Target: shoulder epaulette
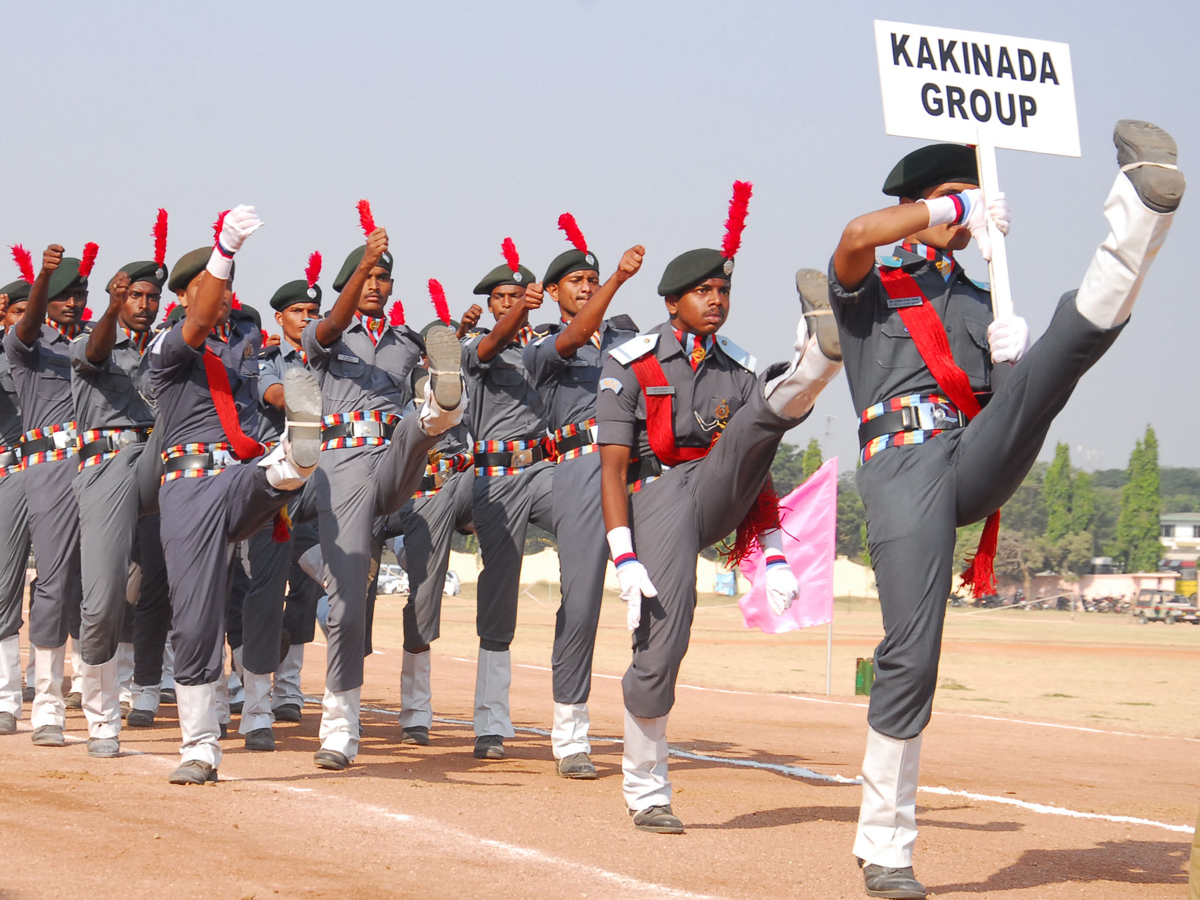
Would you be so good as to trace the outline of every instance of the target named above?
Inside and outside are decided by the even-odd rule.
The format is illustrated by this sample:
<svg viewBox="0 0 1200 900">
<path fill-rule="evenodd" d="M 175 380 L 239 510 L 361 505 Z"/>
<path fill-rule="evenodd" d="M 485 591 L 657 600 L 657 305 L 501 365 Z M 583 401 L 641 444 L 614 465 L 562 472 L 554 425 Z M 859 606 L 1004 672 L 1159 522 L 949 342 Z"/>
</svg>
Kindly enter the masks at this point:
<svg viewBox="0 0 1200 900">
<path fill-rule="evenodd" d="M 608 323 L 613 329 L 637 333 L 640 329 L 631 317 L 625 314 L 621 314 L 608 318 Z"/>
<path fill-rule="evenodd" d="M 490 329 L 482 326 L 477 326 L 466 333 L 464 340 L 469 341 L 490 333 Z"/>
<path fill-rule="evenodd" d="M 610 352 L 611 357 L 623 365 L 627 365 L 655 350 L 659 339 L 659 332 L 653 332 L 646 334 L 640 335 L 614 348 Z"/>
<path fill-rule="evenodd" d="M 561 328 L 561 323 L 546 323 L 532 327 L 533 334 L 537 338 L 543 338 L 549 335 L 558 333 Z"/>
<path fill-rule="evenodd" d="M 282 353 L 282 348 L 280 344 L 264 346 L 259 353 L 260 359 L 266 359 Z"/>
<path fill-rule="evenodd" d="M 967 280 L 971 282 L 976 287 L 982 291 L 989 293 L 991 292 L 990 282 L 974 279 L 967 276 Z"/>
<path fill-rule="evenodd" d="M 906 264 L 904 260 L 898 257 L 889 255 L 876 258 L 877 265 L 884 268 L 900 268 Z"/>
<path fill-rule="evenodd" d="M 752 373 L 756 373 L 757 359 L 725 336 L 717 335 L 716 341 L 726 355 L 735 362 Z"/>
</svg>

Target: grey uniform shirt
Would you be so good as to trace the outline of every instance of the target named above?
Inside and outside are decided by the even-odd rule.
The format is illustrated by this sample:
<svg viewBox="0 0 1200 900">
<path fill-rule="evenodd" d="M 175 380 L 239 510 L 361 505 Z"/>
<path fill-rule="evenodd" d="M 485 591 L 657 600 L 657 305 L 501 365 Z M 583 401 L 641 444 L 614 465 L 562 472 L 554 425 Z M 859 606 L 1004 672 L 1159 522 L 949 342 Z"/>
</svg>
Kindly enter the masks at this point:
<svg viewBox="0 0 1200 900">
<path fill-rule="evenodd" d="M 268 389 L 276 385 L 282 385 L 283 377 L 286 370 L 292 367 L 306 368 L 306 364 L 302 353 L 284 340 L 279 345 L 264 348 L 259 357 L 258 397 L 261 408 L 260 428 L 258 439 L 265 443 L 277 442 L 281 439 L 285 425 L 285 411 L 277 408 L 266 401 L 265 396 Z"/>
<path fill-rule="evenodd" d="M 316 337 L 317 321 L 311 321 L 302 334 L 302 345 L 322 390 L 324 415 L 331 415 L 362 411 L 370 411 L 401 416 L 412 395 L 409 375 L 424 354 L 424 344 L 419 335 L 407 326 L 386 326 L 376 345 L 359 318 L 329 347 L 322 347 Z"/>
<path fill-rule="evenodd" d="M 24 432 L 16 390 L 8 357 L 0 345 L 0 447 L 13 447 L 19 442 Z"/>
<path fill-rule="evenodd" d="M 9 359 L 25 430 L 29 431 L 74 421 L 74 402 L 71 389 L 70 339 L 49 325 L 43 324 L 37 339 L 32 347 L 26 345 L 18 338 L 15 326 L 8 329 L 4 339 L 5 354 Z"/>
<path fill-rule="evenodd" d="M 193 348 L 183 340 L 181 321 L 154 339 L 149 352 L 152 385 L 159 407 L 158 427 L 163 429 L 163 447 L 167 448 L 186 443 L 216 443 L 228 440 L 216 412 L 203 362 L 204 348 Z M 209 334 L 205 347 L 215 352 L 225 366 L 243 432 L 252 438 L 259 432 L 258 375 L 258 357 L 262 332 L 250 319 L 231 319 L 228 342 Z"/>
<path fill-rule="evenodd" d="M 846 373 L 856 411 L 860 413 L 872 405 L 905 395 L 940 391 L 901 318 L 899 309 L 886 293 L 880 279 L 879 267 L 874 267 L 856 291 L 847 291 L 837 280 L 832 261 L 829 267 L 829 288 L 834 314 L 838 323 Z M 969 279 L 957 263 L 948 282 L 933 263 L 898 246 L 893 257 L 880 261 L 887 268 L 899 267 L 912 276 L 944 323 L 955 362 L 966 372 L 975 393 L 991 390 L 991 364 L 986 331 L 992 318 L 990 293 Z"/>
<path fill-rule="evenodd" d="M 743 361 L 735 361 L 718 340 L 695 373 L 669 321 L 647 334 L 657 336 L 657 344 L 653 351 L 674 393 L 671 397 L 676 447 L 704 448 L 710 446 L 714 431 L 719 430 L 747 401 L 757 387 L 753 358 L 745 355 L 734 345 L 730 345 Z M 604 364 L 596 403 L 598 443 L 632 447 L 632 458 L 643 459 L 653 456 L 646 431 L 646 412 L 645 399 L 632 367 L 610 354 Z M 633 357 L 643 355 L 634 350 Z"/>
<path fill-rule="evenodd" d="M 546 421 L 542 401 L 525 366 L 522 345 L 518 342 L 510 343 L 491 359 L 485 362 L 479 358 L 478 344 L 488 332 L 484 330 L 469 336 L 464 343 L 464 365 L 470 398 L 467 416 L 471 433 L 475 441 L 526 441 L 543 438 L 546 433 Z M 539 328 L 534 339 L 541 334 L 543 328 Z"/>
<path fill-rule="evenodd" d="M 626 316 L 604 321 L 597 333 L 600 339 L 599 348 L 590 340 L 569 357 L 561 356 L 556 346 L 556 337 L 566 325 L 553 325 L 549 334 L 532 342 L 524 348 L 523 361 L 542 400 L 548 429 L 552 431 L 593 418 L 595 414 L 597 389 L 604 359 L 610 349 L 635 337 L 636 329 Z"/>
<path fill-rule="evenodd" d="M 118 338 L 109 356 L 97 365 L 88 360 L 86 352 L 89 336 L 78 337 L 70 344 L 69 353 L 73 372 L 71 385 L 75 404 L 75 416 L 79 429 L 148 428 L 154 424 L 155 413 L 147 399 L 151 394 L 148 354 L 143 354 L 133 339 L 118 325 Z"/>
</svg>

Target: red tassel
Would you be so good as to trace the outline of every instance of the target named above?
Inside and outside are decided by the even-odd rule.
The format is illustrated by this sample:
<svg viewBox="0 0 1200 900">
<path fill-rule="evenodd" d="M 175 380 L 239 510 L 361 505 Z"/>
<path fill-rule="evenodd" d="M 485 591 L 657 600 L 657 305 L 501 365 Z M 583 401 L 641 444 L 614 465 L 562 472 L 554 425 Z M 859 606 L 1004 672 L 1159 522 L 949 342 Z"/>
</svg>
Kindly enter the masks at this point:
<svg viewBox="0 0 1200 900">
<path fill-rule="evenodd" d="M 511 270 L 515 273 L 519 270 L 520 263 L 518 254 L 514 243 L 510 237 L 506 237 L 502 243 L 502 250 L 506 263 Z"/>
<path fill-rule="evenodd" d="M 961 582 L 964 587 L 970 587 L 974 596 L 978 598 L 995 594 L 997 587 L 994 570 L 994 563 L 997 551 L 1001 512 L 997 511 L 987 518 L 978 546 L 961 577 Z"/>
<path fill-rule="evenodd" d="M 308 265 L 305 272 L 307 283 L 310 288 L 315 286 L 320 276 L 322 265 L 322 258 L 320 252 L 313 252 L 310 256 Z"/>
<path fill-rule="evenodd" d="M 34 282 L 35 278 L 31 254 L 21 245 L 19 244 L 11 247 L 12 253 L 14 260 L 18 266 L 20 273 L 22 279 L 31 284 Z"/>
<path fill-rule="evenodd" d="M 393 326 L 400 326 L 405 324 L 405 317 L 402 303 L 398 300 L 392 304 L 389 314 L 389 324 Z"/>
<path fill-rule="evenodd" d="M 231 299 L 231 308 L 235 310 L 241 310 L 241 303 L 235 291 Z"/>
<path fill-rule="evenodd" d="M 368 238 L 376 228 L 369 201 L 362 199 L 358 202 L 357 207 L 360 219 L 360 224 L 364 233 Z"/>
<path fill-rule="evenodd" d="M 286 543 L 290 538 L 292 524 L 285 505 L 275 515 L 273 522 L 272 538 L 275 543 Z"/>
<path fill-rule="evenodd" d="M 92 312 L 90 308 L 85 307 L 81 316 L 81 321 L 87 322 L 92 319 Z"/>
<path fill-rule="evenodd" d="M 732 568 L 738 565 L 750 555 L 755 545 L 759 544 L 759 538 L 762 533 L 780 528 L 778 497 L 769 479 L 756 498 L 752 507 L 737 528 L 734 546 L 729 551 L 727 557 L 727 565 Z"/>
<path fill-rule="evenodd" d="M 171 313 L 177 305 L 176 301 L 171 301 L 165 309 L 164 314 L 164 322 L 168 316 L 169 317 Z"/>
<path fill-rule="evenodd" d="M 428 282 L 428 286 L 432 301 L 435 309 L 435 313 L 439 320 L 445 324 L 449 325 L 451 321 L 451 317 L 445 292 L 443 286 L 435 279 L 430 278 Z"/>
<path fill-rule="evenodd" d="M 168 231 L 168 212 L 161 207 L 158 211 L 156 221 L 152 231 L 155 246 L 154 261 L 157 266 L 161 266 L 165 263 Z"/>
<path fill-rule="evenodd" d="M 572 214 L 568 213 L 563 213 L 558 220 L 558 227 L 565 232 L 568 241 L 574 245 L 576 249 L 585 254 L 588 252 L 587 243 Z"/>
<path fill-rule="evenodd" d="M 85 244 L 80 264 L 78 270 L 80 278 L 86 279 L 90 274 L 93 268 L 98 254 L 99 248 L 98 244 L 91 242 Z"/>
<path fill-rule="evenodd" d="M 722 247 L 722 255 L 727 259 L 733 258 L 739 250 L 748 210 L 748 204 L 752 194 L 752 184 L 747 182 L 735 181 L 733 185 L 733 193 L 729 208 L 729 216 L 726 223 L 726 232 Z"/>
<path fill-rule="evenodd" d="M 228 209 L 221 212 L 218 217 L 213 226 L 214 244 L 218 242 L 220 237 L 225 217 L 231 210 Z"/>
</svg>

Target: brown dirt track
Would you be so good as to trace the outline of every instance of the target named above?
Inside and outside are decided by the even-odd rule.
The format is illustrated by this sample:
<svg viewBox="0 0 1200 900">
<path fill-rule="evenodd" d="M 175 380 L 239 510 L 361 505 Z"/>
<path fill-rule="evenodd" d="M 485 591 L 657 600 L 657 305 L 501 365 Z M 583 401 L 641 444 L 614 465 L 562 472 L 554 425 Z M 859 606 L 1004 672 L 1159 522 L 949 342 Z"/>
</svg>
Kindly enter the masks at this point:
<svg viewBox="0 0 1200 900">
<path fill-rule="evenodd" d="M 733 609 L 702 610 L 682 681 L 703 687 L 681 689 L 669 731 L 673 749 L 701 757 L 672 759 L 676 810 L 689 826 L 682 838 L 635 833 L 620 801 L 619 743 L 596 741 L 597 782 L 568 782 L 554 776 L 547 738 L 523 730 L 509 745 L 509 760 L 485 763 L 472 759 L 469 715 L 474 681 L 469 597 L 447 598 L 445 634 L 434 650 L 435 731 L 431 748 L 399 747 L 393 714 L 367 712 L 362 753 L 348 773 L 321 773 L 311 765 L 320 710 L 310 703 L 300 725 L 277 725 L 280 750 L 273 754 L 246 753 L 235 735 L 226 741 L 221 785 L 183 789 L 165 784 L 175 762 L 178 734 L 169 705 L 154 730 L 122 732 L 123 758 L 91 761 L 83 749 L 83 715 L 70 713 L 68 748 L 33 748 L 25 718 L 19 735 L 0 739 L 4 754 L 0 897 L 111 896 L 120 898 L 419 897 L 730 897 L 829 898 L 865 896 L 850 853 L 860 789 L 784 772 L 735 766 L 734 759 L 853 778 L 859 771 L 865 729 L 862 698 L 718 690 L 731 650 L 709 651 L 703 642 L 780 646 L 781 640 L 737 632 Z M 1196 822 L 1200 744 L 1190 726 L 1177 735 L 1114 722 L 1126 735 L 1078 725 L 1059 727 L 943 710 L 926 733 L 921 783 L 994 799 L 921 792 L 917 873 L 937 896 L 1148 898 L 1183 896 L 1191 835 L 1150 825 L 1050 815 L 996 801 L 1006 798 L 1094 814 L 1137 817 L 1180 827 Z M 549 672 L 544 669 L 553 609 L 541 601 L 522 605 L 512 697 L 513 718 L 521 729 L 549 727 Z M 594 735 L 620 736 L 621 607 L 608 603 L 591 703 Z M 383 598 L 376 627 L 383 652 L 368 659 L 364 705 L 383 711 L 399 706 L 398 598 Z M 305 688 L 319 694 L 324 649 L 314 644 L 307 658 Z M 773 657 L 735 646 L 740 668 L 774 666 Z M 837 659 L 859 652 L 865 634 L 839 633 Z M 789 646 L 809 666 L 801 642 L 819 646 L 812 635 Z M 840 661 L 838 689 L 847 687 Z M 1170 640 L 1193 639 L 1178 629 Z"/>
</svg>

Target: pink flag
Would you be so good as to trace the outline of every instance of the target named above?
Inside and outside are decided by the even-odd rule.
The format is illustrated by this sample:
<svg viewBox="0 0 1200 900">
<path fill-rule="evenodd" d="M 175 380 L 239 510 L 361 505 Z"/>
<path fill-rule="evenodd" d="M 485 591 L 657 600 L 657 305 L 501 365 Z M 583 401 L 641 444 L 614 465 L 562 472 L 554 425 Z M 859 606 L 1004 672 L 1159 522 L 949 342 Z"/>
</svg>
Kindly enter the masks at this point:
<svg viewBox="0 0 1200 900">
<path fill-rule="evenodd" d="M 739 604 L 746 626 L 775 634 L 831 622 L 833 609 L 833 574 L 836 542 L 837 458 L 826 462 L 807 480 L 779 502 L 784 552 L 800 586 L 800 596 L 781 617 L 771 611 L 766 595 L 763 553 L 758 548 L 740 566 L 741 572 L 753 585 L 740 599 Z"/>
</svg>

